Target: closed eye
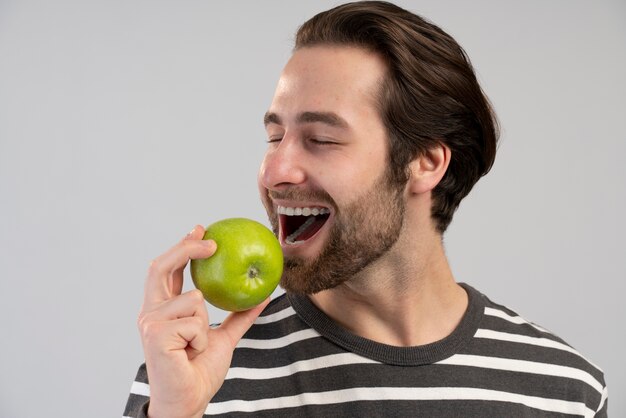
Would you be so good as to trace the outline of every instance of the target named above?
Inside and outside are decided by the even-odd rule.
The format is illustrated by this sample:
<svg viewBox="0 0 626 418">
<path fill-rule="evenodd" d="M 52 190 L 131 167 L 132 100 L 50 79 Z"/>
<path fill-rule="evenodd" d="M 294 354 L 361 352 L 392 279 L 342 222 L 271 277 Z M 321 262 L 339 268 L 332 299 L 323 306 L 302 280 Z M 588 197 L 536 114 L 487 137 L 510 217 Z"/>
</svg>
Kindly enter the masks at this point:
<svg viewBox="0 0 626 418">
<path fill-rule="evenodd" d="M 315 138 L 311 138 L 309 141 L 316 145 L 331 145 L 338 144 L 335 142 L 326 140 Z"/>
</svg>

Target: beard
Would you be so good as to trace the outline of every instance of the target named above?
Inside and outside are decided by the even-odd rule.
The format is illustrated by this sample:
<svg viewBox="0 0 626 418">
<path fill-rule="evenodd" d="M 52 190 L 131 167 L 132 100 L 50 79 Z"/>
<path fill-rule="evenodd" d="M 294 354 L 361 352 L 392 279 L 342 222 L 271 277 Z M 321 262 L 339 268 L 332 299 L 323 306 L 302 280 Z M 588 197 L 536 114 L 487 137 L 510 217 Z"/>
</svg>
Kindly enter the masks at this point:
<svg viewBox="0 0 626 418">
<path fill-rule="evenodd" d="M 283 274 L 280 284 L 285 291 L 300 294 L 312 294 L 339 286 L 356 275 L 387 252 L 398 240 L 402 227 L 405 210 L 403 195 L 404 185 L 393 181 L 389 169 L 372 186 L 356 199 L 344 207 L 338 207 L 332 198 L 324 191 L 287 190 L 282 192 L 268 192 L 269 196 L 295 200 L 313 200 L 326 203 L 334 208 L 334 219 L 326 242 L 318 256 L 310 260 L 295 256 L 285 257 Z M 275 234 L 279 234 L 278 216 L 268 198 L 265 203 L 269 219 Z"/>
</svg>

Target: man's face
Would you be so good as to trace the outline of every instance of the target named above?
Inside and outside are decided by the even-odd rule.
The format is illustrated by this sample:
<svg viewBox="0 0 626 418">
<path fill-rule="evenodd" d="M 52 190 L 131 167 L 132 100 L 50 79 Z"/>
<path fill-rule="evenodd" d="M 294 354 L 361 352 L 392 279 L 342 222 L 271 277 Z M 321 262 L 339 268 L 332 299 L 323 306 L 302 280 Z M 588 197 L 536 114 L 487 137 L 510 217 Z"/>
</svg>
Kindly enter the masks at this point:
<svg viewBox="0 0 626 418">
<path fill-rule="evenodd" d="M 385 65 L 378 56 L 357 48 L 319 46 L 296 51 L 283 71 L 265 121 L 269 145 L 259 173 L 259 186 L 262 199 L 275 232 L 281 244 L 285 258 L 285 270 L 281 283 L 286 290 L 301 293 L 312 293 L 335 287 L 356 274 L 387 251 L 396 241 L 401 230 L 404 211 L 404 188 L 391 185 L 387 163 L 388 144 L 385 129 L 376 106 L 376 95 L 385 73 Z"/>
</svg>

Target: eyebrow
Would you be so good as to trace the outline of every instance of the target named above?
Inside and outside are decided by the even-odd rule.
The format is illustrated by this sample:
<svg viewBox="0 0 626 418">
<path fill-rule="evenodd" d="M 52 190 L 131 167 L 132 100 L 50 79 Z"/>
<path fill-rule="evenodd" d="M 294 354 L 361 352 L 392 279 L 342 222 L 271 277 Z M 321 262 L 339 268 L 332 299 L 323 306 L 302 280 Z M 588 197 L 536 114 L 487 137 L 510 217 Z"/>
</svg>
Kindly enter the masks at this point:
<svg viewBox="0 0 626 418">
<path fill-rule="evenodd" d="M 307 111 L 299 114 L 296 119 L 296 124 L 317 123 L 322 123 L 333 127 L 344 128 L 348 128 L 348 123 L 342 118 L 334 112 L 317 112 Z M 276 113 L 268 112 L 264 116 L 264 125 L 266 126 L 272 123 L 280 125 L 281 123 L 281 119 Z"/>
</svg>

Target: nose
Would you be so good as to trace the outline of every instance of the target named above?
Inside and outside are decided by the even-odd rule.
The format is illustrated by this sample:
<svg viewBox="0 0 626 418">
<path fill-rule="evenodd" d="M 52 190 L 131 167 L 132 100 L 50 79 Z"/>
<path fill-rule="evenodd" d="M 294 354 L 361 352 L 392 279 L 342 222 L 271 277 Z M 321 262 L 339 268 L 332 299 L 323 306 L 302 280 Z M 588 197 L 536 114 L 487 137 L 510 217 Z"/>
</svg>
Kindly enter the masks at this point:
<svg viewBox="0 0 626 418">
<path fill-rule="evenodd" d="M 285 136 L 277 145 L 271 144 L 265 155 L 259 171 L 259 184 L 268 190 L 278 190 L 304 183 L 306 179 L 306 173 L 304 169 L 305 157 L 296 139 Z"/>
</svg>

